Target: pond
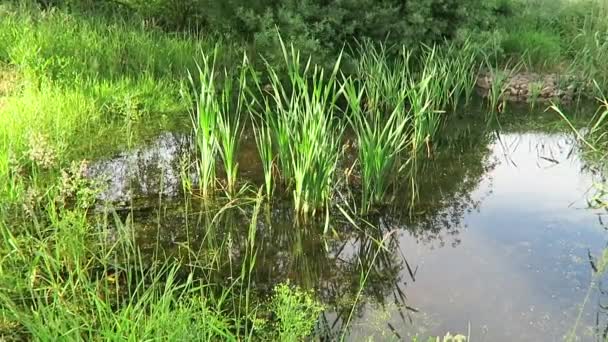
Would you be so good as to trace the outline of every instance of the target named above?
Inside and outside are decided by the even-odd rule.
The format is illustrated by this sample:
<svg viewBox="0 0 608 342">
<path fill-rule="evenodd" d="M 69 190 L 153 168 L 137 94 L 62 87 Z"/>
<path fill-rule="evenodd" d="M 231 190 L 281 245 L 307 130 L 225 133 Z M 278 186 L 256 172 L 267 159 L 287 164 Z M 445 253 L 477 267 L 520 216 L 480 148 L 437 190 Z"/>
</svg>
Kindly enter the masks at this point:
<svg viewBox="0 0 608 342">
<path fill-rule="evenodd" d="M 401 340 L 414 335 L 443 335 L 447 332 L 469 334 L 472 341 L 562 340 L 575 325 L 592 280 L 593 270 L 590 260 L 601 253 L 608 240 L 608 233 L 602 221 L 603 211 L 588 209 L 588 202 L 601 175 L 585 160 L 573 135 L 563 128 L 557 115 L 541 111 L 531 114 L 514 111 L 501 115 L 499 125 L 488 126 L 477 113 L 456 116 L 446 127 L 431 158 L 420 163 L 414 180 L 419 191 L 415 206 L 409 206 L 411 192 L 408 187 L 398 189 L 393 205 L 362 219 L 354 218 L 349 192 L 337 193 L 340 198 L 329 221 L 296 226 L 288 199 L 277 198 L 271 207 L 263 208 L 256 223 L 255 247 L 257 252 L 251 285 L 262 298 L 279 282 L 289 281 L 314 291 L 327 309 L 318 322 L 318 333 L 330 340 L 340 335 L 343 324 L 349 323 L 348 339 L 359 340 L 372 336 L 379 340 Z M 209 232 L 215 227 L 227 252 L 218 263 L 217 281 L 229 284 L 246 256 L 247 238 L 251 231 L 251 205 L 230 201 L 221 211 L 203 207 L 195 198 L 183 197 L 180 176 L 186 174 L 179 156 L 192 153 L 188 138 L 181 134 L 166 133 L 148 145 L 93 164 L 89 171 L 91 177 L 102 178 L 110 185 L 100 198 L 112 201 L 120 217 L 131 222 L 138 243 L 148 255 L 173 257 L 184 262 L 192 252 L 213 255 Z M 592 290 L 576 333 L 584 339 L 591 339 L 608 327 L 603 303 L 608 300 L 601 290 Z M 253 139 L 246 133 L 240 158 L 243 176 L 259 186 L 262 180 Z"/>
</svg>

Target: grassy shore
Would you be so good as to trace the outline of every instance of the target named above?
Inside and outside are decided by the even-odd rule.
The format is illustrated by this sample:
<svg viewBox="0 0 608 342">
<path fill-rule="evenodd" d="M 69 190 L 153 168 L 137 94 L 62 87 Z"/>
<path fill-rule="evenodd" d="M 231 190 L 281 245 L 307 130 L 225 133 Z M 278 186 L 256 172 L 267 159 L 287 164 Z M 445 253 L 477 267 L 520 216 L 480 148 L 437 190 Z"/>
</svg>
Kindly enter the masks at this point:
<svg viewBox="0 0 608 342">
<path fill-rule="evenodd" d="M 280 51 L 260 51 L 250 42 L 228 35 L 167 31 L 137 16 L 119 16 L 67 8 L 43 9 L 34 5 L 0 4 L 0 277 L 0 339 L 137 340 L 300 340 L 316 332 L 317 317 L 324 310 L 313 294 L 289 284 L 278 284 L 269 297 L 259 296 L 252 290 L 251 277 L 256 265 L 255 235 L 262 206 L 273 203 L 273 195 L 289 196 L 300 222 L 328 220 L 329 211 L 336 206 L 339 189 L 349 185 L 348 172 L 358 172 L 362 183 L 352 187 L 357 213 L 363 216 L 392 201 L 396 185 L 406 183 L 415 201 L 417 160 L 431 157 L 446 117 L 471 101 L 477 73 L 483 65 L 498 69 L 516 61 L 531 69 L 574 73 L 599 92 L 608 90 L 608 39 L 607 6 L 598 1 L 560 2 L 557 8 L 536 13 L 538 2 L 501 1 L 499 22 L 492 30 L 463 32 L 452 40 L 431 45 L 389 46 L 366 40 L 345 48 L 328 67 L 315 65 L 297 44 L 302 40 L 281 40 Z M 199 156 L 191 164 L 198 174 L 200 188 L 184 195 L 186 203 L 200 196 L 205 204 L 192 212 L 209 214 L 203 246 L 209 254 L 185 245 L 184 258 L 144 257 L 134 240 L 132 215 L 122 215 L 96 202 L 97 183 L 85 177 L 87 161 L 128 149 L 165 130 L 193 132 Z M 243 130 L 252 126 L 265 176 L 265 184 L 242 184 L 236 159 Z M 221 233 L 216 218 L 234 207 L 250 214 L 250 222 L 241 263 L 231 265 L 231 240 Z M 348 130 L 355 137 L 358 163 L 343 167 L 344 136 Z M 602 150 L 606 115 L 602 111 L 592 129 Z M 232 272 L 230 281 L 218 281 L 218 271 L 228 263 Z M 361 271 L 359 294 L 363 291 L 371 268 Z M 227 177 L 220 182 L 215 161 L 221 161 Z M 383 247 L 384 239 L 374 239 L 375 256 Z M 265 52 L 281 58 L 262 58 Z"/>
</svg>

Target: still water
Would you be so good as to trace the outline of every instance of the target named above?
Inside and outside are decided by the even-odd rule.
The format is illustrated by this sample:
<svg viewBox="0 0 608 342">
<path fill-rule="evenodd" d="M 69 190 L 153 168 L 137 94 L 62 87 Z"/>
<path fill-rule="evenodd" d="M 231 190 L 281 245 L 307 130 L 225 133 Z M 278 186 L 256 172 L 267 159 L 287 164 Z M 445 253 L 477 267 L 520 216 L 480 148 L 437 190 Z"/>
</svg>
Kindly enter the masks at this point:
<svg viewBox="0 0 608 342">
<path fill-rule="evenodd" d="M 608 240 L 608 236 L 599 219 L 601 213 L 587 209 L 587 199 L 593 189 L 593 175 L 583 170 L 584 164 L 572 153 L 573 143 L 571 135 L 535 133 L 507 133 L 489 145 L 490 155 L 487 162 L 493 165 L 481 178 L 470 194 L 472 204 L 465 211 L 448 213 L 446 219 L 458 223 L 452 228 L 439 231 L 435 239 L 421 239 L 406 228 L 398 232 L 398 247 L 410 263 L 417 266 L 416 278 L 405 286 L 409 305 L 418 309 L 404 321 L 397 311 L 382 315 L 374 305 L 368 305 L 359 320 L 359 334 L 366 335 L 370 329 L 383 330 L 374 320 L 380 316 L 385 326 L 390 322 L 402 336 L 415 331 L 436 333 L 471 331 L 471 339 L 477 341 L 560 341 L 574 325 L 579 308 L 588 290 L 592 272 L 587 253 L 598 255 Z M 586 309 L 581 330 L 591 333 L 582 340 L 592 339 L 598 298 L 594 298 Z M 449 215 L 462 215 L 456 219 Z"/>
<path fill-rule="evenodd" d="M 289 281 L 314 291 L 328 310 L 319 319 L 318 334 L 330 340 L 338 337 L 345 322 L 350 321 L 349 340 L 404 340 L 411 336 L 443 335 L 447 332 L 469 334 L 472 341 L 561 341 L 575 325 L 580 308 L 587 295 L 593 274 L 590 258 L 598 256 L 608 241 L 608 234 L 602 222 L 603 211 L 588 209 L 588 201 L 600 176 L 586 163 L 571 133 L 546 128 L 522 129 L 517 125 L 504 125 L 495 130 L 463 119 L 448 126 L 449 133 L 438 144 L 436 153 L 420 166 L 415 178 L 419 197 L 414 207 L 408 206 L 411 189 L 399 189 L 395 204 L 365 219 L 351 219 L 351 193 L 341 192 L 328 227 L 321 223 L 295 228 L 288 199 L 278 198 L 272 207 L 264 210 L 257 225 L 256 244 L 258 251 L 252 285 L 260 296 L 268 294 L 276 283 Z M 234 266 L 242 257 L 252 211 L 242 207 L 211 214 L 182 199 L 179 181 L 183 162 L 178 151 L 192 152 L 187 139 L 175 134 L 165 134 L 149 145 L 94 164 L 90 176 L 105 179 L 110 189 L 100 196 L 123 204 L 138 201 L 138 209 L 130 211 L 138 241 L 144 250 L 178 254 L 184 243 L 196 244 L 208 237 L 209 222 L 219 227 L 230 250 L 225 267 L 220 270 L 218 279 L 231 279 Z M 603 304 L 608 304 L 608 295 L 602 293 L 602 282 L 591 291 L 576 333 L 580 340 L 593 340 L 607 327 Z M 253 183 L 260 183 L 259 165 L 251 137 L 246 137 L 241 156 L 241 173 Z M 359 291 L 362 276 L 366 279 L 364 291 Z M 199 247 L 199 253 L 209 253 L 204 247 Z M 144 198 L 152 198 L 146 207 Z"/>
</svg>

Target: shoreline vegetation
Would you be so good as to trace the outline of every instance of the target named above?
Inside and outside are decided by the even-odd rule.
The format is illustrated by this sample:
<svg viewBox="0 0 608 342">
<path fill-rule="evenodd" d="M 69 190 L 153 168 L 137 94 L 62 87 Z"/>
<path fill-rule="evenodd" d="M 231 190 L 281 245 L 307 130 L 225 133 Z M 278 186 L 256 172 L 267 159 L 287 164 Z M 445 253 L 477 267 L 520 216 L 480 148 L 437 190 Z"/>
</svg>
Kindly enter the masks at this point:
<svg viewBox="0 0 608 342">
<path fill-rule="evenodd" d="M 480 75 L 489 75 L 481 105 L 488 114 L 478 119 L 489 122 L 504 113 L 510 95 L 522 95 L 532 109 L 561 89 L 568 90 L 568 101 L 558 94 L 551 104 L 557 114 L 570 121 L 568 104 L 598 99 L 599 110 L 584 137 L 598 164 L 605 164 L 608 79 L 608 3 L 603 1 L 495 0 L 426 0 L 405 2 L 361 0 L 337 1 L 213 1 L 209 0 L 139 1 L 44 0 L 0 3 L 0 299 L 0 339 L 77 340 L 268 340 L 297 341 L 309 338 L 348 339 L 348 330 L 377 258 L 381 258 L 392 233 L 370 227 L 365 219 L 393 201 L 397 192 L 407 193 L 407 208 L 415 212 L 421 163 L 433 159 L 448 118 L 478 100 Z M 369 241 L 370 264 L 361 264 L 350 309 L 344 314 L 342 330 L 327 337 L 318 320 L 325 310 L 312 292 L 290 283 L 279 284 L 265 293 L 258 293 L 252 281 L 256 266 L 258 225 L 276 201 L 289 200 L 294 217 L 294 229 L 325 227 L 314 234 L 329 234 L 330 212 L 337 212 Z M 158 243 L 150 258 L 138 248 L 132 228 L 134 213 L 114 211 L 111 204 L 98 202 L 99 182 L 86 176 L 89 161 L 132 148 L 165 131 L 191 132 L 197 151 L 183 159 L 182 185 L 184 206 L 195 222 L 184 222 L 188 240 L 178 257 L 166 257 Z M 241 177 L 238 156 L 244 134 L 253 135 L 264 183 L 252 184 Z M 233 236 L 221 225 L 232 210 L 248 214 L 246 236 Z M 468 337 L 448 334 L 428 341 L 465 341 Z M 510 82 L 516 75 L 535 75 L 516 87 Z M 542 75 L 566 75 L 552 78 L 551 94 Z M 228 267 L 231 279 L 217 279 Z M 232 257 L 235 244 L 244 255 Z M 355 161 L 344 158 L 350 148 Z M 595 200 L 604 207 L 603 192 Z M 196 246 L 189 236 L 197 235 Z"/>
</svg>

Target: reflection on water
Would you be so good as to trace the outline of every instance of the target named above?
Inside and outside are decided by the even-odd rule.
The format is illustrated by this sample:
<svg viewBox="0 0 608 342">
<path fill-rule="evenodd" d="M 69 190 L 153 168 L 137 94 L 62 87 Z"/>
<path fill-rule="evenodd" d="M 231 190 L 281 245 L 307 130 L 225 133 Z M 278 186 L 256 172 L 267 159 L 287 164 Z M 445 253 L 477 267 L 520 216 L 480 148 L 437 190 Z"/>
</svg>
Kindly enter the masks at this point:
<svg viewBox="0 0 608 342">
<path fill-rule="evenodd" d="M 470 193 L 477 210 L 460 211 L 459 225 L 454 229 L 459 231 L 458 248 L 434 248 L 420 242 L 416 235 L 405 229 L 399 236 L 399 246 L 406 254 L 409 262 L 418 265 L 417 280 L 406 289 L 412 304 L 424 315 L 414 315 L 414 325 L 403 328 L 404 332 L 420 330 L 440 333 L 444 331 L 466 331 L 470 321 L 472 335 L 483 340 L 560 340 L 574 324 L 578 306 L 582 302 L 592 275 L 587 260 L 588 249 L 597 254 L 604 246 L 606 238 L 603 228 L 598 225 L 596 213 L 586 210 L 585 194 L 592 184 L 592 175 L 581 173 L 582 164 L 572 153 L 573 142 L 569 136 L 557 134 L 503 134 L 490 145 L 489 161 L 493 166 Z M 590 310 L 583 319 L 588 326 L 594 323 Z M 367 324 L 362 324 L 359 333 L 369 335 Z M 369 320 L 373 319 L 376 309 L 370 309 Z M 389 320 L 399 320 L 398 315 L 391 315 Z"/>
<path fill-rule="evenodd" d="M 117 203 L 126 202 L 140 198 L 158 197 L 158 193 L 170 197 L 176 196 L 181 191 L 181 161 L 193 151 L 190 139 L 183 135 L 178 134 L 164 133 L 150 144 L 146 146 L 122 153 L 112 158 L 94 163 L 87 170 L 87 176 L 102 181 L 102 191 L 99 196 L 99 200 Z"/>
<path fill-rule="evenodd" d="M 591 280 L 588 254 L 598 255 L 608 238 L 598 218 L 601 213 L 587 209 L 586 199 L 595 175 L 587 171 L 578 156 L 571 136 L 563 133 L 498 133 L 468 125 L 451 125 L 451 134 L 440 141 L 433 159 L 420 164 L 416 173 L 418 201 L 414 209 L 407 206 L 410 190 L 404 186 L 393 206 L 354 226 L 344 215 L 336 214 L 330 222 L 329 234 L 323 235 L 323 224 L 294 228 L 290 205 L 281 201 L 263 211 L 257 224 L 256 244 L 257 256 L 252 282 L 258 295 L 268 294 L 274 284 L 286 280 L 314 290 L 328 309 L 319 320 L 319 331 L 328 338 L 334 338 L 352 313 L 350 337 L 354 341 L 368 337 L 402 339 L 417 334 L 442 335 L 448 332 L 467 332 L 470 325 L 472 339 L 484 341 L 541 340 L 561 340 L 572 326 Z M 207 246 L 210 226 L 218 230 L 215 239 L 229 243 L 230 254 L 222 259 L 218 280 L 229 282 L 236 266 L 243 262 L 251 209 L 244 205 L 219 213 L 201 208 L 195 202 L 179 199 L 175 202 L 165 201 L 159 209 L 130 213 L 136 227 L 135 235 L 143 251 L 179 254 L 185 241 L 201 253 L 212 253 Z M 125 170 L 106 194 L 106 199 L 123 200 L 119 195 L 132 184 L 127 179 L 138 173 L 153 156 L 143 148 L 135 153 L 143 162 L 134 163 L 127 155 L 97 167 L 94 172 L 101 175 L 106 167 Z M 583 314 L 580 331 L 586 340 L 605 329 L 608 294 L 601 285 Z M 179 175 L 165 168 L 165 190 L 169 195 L 179 188 L 169 186 Z M 152 185 L 138 186 L 147 195 L 159 191 Z M 251 146 L 246 146 L 243 160 L 254 159 Z M 243 170 L 255 181 L 257 175 L 244 164 Z M 366 286 L 358 300 L 361 277 L 366 278 Z M 159 152 L 158 160 L 172 162 L 170 158 Z M 173 153 L 179 144 L 162 147 Z"/>
</svg>

